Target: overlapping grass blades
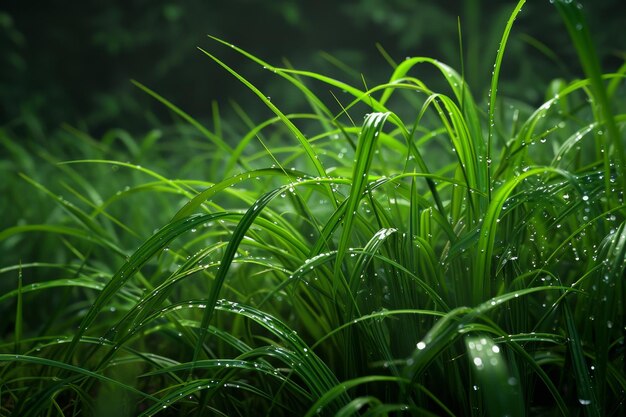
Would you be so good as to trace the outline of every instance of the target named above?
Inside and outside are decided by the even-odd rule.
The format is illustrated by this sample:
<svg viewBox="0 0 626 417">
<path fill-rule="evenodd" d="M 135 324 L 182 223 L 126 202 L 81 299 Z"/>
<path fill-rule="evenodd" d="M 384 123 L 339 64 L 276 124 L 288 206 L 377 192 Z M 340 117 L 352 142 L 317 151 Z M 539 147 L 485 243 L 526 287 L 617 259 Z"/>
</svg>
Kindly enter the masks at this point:
<svg viewBox="0 0 626 417">
<path fill-rule="evenodd" d="M 58 163 L 51 150 L 26 150 L 2 136 L 0 143 L 18 162 L 22 181 L 47 198 L 35 223 L 20 223 L 0 231 L 0 247 L 9 254 L 34 235 L 40 240 L 42 262 L 17 257 L 2 267 L 1 311 L 10 319 L 0 342 L 0 415 L 104 414 L 107 395 L 117 395 L 130 405 L 129 415 L 563 415 L 623 415 L 626 374 L 624 367 L 624 274 L 626 263 L 626 210 L 622 188 L 624 104 L 617 93 L 606 94 L 604 83 L 614 92 L 624 84 L 624 71 L 604 76 L 596 63 L 591 41 L 577 7 L 557 2 L 578 48 L 587 78 L 565 83 L 533 112 L 520 109 L 516 120 L 505 111 L 511 104 L 497 88 L 508 37 L 525 1 L 517 2 L 496 55 L 488 104 L 475 100 L 465 80 L 450 66 L 426 57 L 410 58 L 395 66 L 387 83 L 363 89 L 315 72 L 274 67 L 244 50 L 215 39 L 296 88 L 311 111 L 289 114 L 214 52 L 201 51 L 252 92 L 275 116 L 255 123 L 238 107 L 246 132 L 214 121 L 213 131 L 146 86 L 135 84 L 182 119 L 180 141 L 170 142 L 156 131 L 136 143 L 125 131 L 111 131 L 99 142 L 70 129 L 65 141 L 79 141 L 73 163 Z M 415 75 L 423 63 L 435 68 L 446 86 L 437 90 Z M 48 300 L 52 315 L 31 307 Z M 181 155 L 171 167 L 162 155 Z M 606 128 L 610 139 L 593 142 Z M 238 147 L 225 136 L 237 132 Z M 316 93 L 318 83 L 333 94 Z"/>
</svg>

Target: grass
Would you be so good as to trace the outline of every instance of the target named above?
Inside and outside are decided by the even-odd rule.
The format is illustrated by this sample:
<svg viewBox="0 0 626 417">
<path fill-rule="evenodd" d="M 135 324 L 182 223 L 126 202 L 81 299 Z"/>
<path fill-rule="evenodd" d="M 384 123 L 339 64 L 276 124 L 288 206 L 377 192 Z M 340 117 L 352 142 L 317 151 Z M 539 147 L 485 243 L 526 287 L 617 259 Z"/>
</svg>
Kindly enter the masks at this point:
<svg viewBox="0 0 626 417">
<path fill-rule="evenodd" d="M 445 64 L 426 57 L 410 58 L 394 66 L 389 82 L 369 88 L 351 85 L 311 72 L 274 66 L 216 38 L 216 46 L 235 50 L 296 89 L 310 106 L 309 112 L 287 113 L 214 53 L 200 51 L 240 81 L 272 114 L 257 124 L 238 106 L 244 133 L 216 117 L 210 129 L 144 85 L 135 84 L 168 108 L 185 123 L 155 131 L 136 139 L 117 129 L 98 141 L 70 128 L 57 142 L 41 146 L 16 143 L 7 129 L 0 132 L 0 142 L 9 158 L 0 168 L 12 179 L 3 185 L 3 209 L 15 222 L 0 230 L 3 258 L 0 303 L 3 317 L 0 362 L 0 416 L 64 415 L 264 415 L 623 416 L 626 384 L 624 294 L 626 259 L 626 218 L 623 136 L 626 113 L 622 113 L 625 65 L 615 73 L 602 73 L 582 14 L 573 2 L 554 3 L 568 27 L 586 75 L 583 79 L 560 83 L 537 109 L 503 96 L 496 90 L 507 41 L 524 0 L 513 10 L 498 51 L 486 107 L 476 102 L 462 74 Z M 433 91 L 417 75 L 424 66 L 432 66 L 448 84 L 444 91 Z M 314 93 L 320 86 L 332 95 Z"/>
</svg>

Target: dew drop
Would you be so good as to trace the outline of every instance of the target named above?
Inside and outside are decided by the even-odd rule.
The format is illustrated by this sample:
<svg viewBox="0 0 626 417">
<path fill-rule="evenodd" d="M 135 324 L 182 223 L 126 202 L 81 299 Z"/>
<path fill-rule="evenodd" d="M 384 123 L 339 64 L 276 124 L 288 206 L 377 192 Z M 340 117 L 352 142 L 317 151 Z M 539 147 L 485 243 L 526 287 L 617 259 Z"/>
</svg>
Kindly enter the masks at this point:
<svg viewBox="0 0 626 417">
<path fill-rule="evenodd" d="M 473 360 L 474 365 L 478 368 L 476 369 L 482 369 L 483 367 L 483 362 L 481 358 L 477 357 Z"/>
</svg>

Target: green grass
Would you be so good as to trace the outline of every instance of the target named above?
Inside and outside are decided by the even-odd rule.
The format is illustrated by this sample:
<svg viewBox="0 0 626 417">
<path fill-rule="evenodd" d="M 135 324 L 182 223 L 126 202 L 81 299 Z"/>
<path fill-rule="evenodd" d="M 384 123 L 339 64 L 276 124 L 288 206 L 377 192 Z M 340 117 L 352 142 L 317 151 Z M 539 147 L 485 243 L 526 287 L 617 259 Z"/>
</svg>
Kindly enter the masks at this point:
<svg viewBox="0 0 626 417">
<path fill-rule="evenodd" d="M 136 139 L 118 129 L 97 140 L 70 128 L 50 145 L 18 144 L 7 129 L 0 132 L 3 153 L 9 156 L 0 168 L 5 176 L 3 209 L 13 221 L 0 231 L 2 338 L 0 342 L 0 416 L 66 415 L 258 415 L 617 416 L 625 414 L 624 283 L 626 264 L 626 229 L 623 83 L 626 65 L 614 73 L 602 73 L 583 16 L 575 3 L 556 1 L 584 67 L 585 79 L 555 82 L 543 105 L 534 109 L 497 91 L 506 44 L 524 0 L 519 2 L 504 30 L 486 103 L 475 101 L 461 71 L 427 57 L 410 58 L 393 67 L 388 83 L 372 86 L 350 85 L 317 73 L 273 66 L 238 48 L 215 38 L 216 52 L 200 52 L 240 81 L 270 113 L 266 121 L 254 122 L 236 105 L 241 121 L 226 123 L 216 116 L 210 129 L 141 83 L 135 84 L 167 107 L 181 122 Z M 298 91 L 310 108 L 309 112 L 287 113 L 218 56 L 222 48 L 233 49 Z M 447 86 L 435 92 L 418 76 L 424 67 L 434 67 Z"/>
</svg>

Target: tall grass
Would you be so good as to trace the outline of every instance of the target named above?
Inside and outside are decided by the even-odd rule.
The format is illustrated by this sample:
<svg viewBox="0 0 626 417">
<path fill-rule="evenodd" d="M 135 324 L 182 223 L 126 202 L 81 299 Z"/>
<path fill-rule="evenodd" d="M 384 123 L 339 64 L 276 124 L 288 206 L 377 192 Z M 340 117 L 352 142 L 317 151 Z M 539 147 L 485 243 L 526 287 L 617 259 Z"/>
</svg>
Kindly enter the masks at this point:
<svg viewBox="0 0 626 417">
<path fill-rule="evenodd" d="M 289 114 L 214 53 L 201 52 L 240 81 L 274 116 L 256 124 L 239 108 L 244 135 L 216 121 L 210 129 L 144 85 L 135 83 L 188 124 L 179 131 L 155 131 L 138 141 L 116 130 L 99 142 L 70 129 L 60 146 L 78 142 L 77 158 L 59 162 L 50 151 L 16 145 L 7 131 L 0 138 L 11 163 L 2 166 L 7 175 L 23 172 L 4 186 L 24 220 L 0 231 L 0 243 L 10 262 L 1 266 L 3 335 L 0 346 L 0 414 L 15 416 L 60 415 L 440 415 L 445 416 L 624 415 L 626 376 L 624 357 L 624 274 L 626 263 L 623 132 L 626 114 L 618 112 L 626 65 L 615 73 L 602 74 L 581 12 L 572 2 L 556 1 L 580 55 L 586 78 L 565 82 L 536 110 L 504 97 L 496 90 L 507 41 L 524 0 L 513 11 L 498 51 L 486 107 L 476 102 L 462 75 L 444 63 L 425 57 L 410 58 L 394 67 L 388 82 L 371 88 L 352 85 L 316 73 L 274 66 L 216 38 L 216 46 L 235 50 L 300 92 L 311 111 Z M 418 75 L 423 67 L 434 67 L 447 86 L 434 92 Z M 30 223 L 34 210 L 42 223 Z"/>
</svg>

